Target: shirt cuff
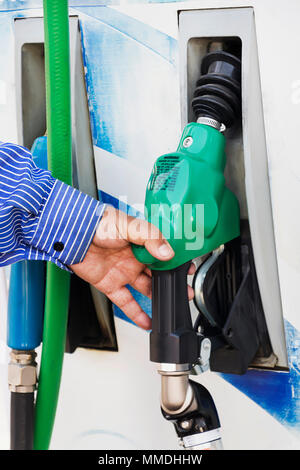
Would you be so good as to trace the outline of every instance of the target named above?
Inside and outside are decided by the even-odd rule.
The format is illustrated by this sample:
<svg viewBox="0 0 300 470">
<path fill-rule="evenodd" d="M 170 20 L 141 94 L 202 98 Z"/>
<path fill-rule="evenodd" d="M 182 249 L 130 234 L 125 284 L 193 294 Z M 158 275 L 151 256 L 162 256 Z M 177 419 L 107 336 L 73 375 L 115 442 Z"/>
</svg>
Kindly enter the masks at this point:
<svg viewBox="0 0 300 470">
<path fill-rule="evenodd" d="M 37 250 L 44 252 L 54 260 L 65 265 L 70 265 L 79 263 L 83 260 L 92 241 L 98 225 L 105 209 L 105 204 L 101 203 L 93 198 L 66 184 L 58 180 L 56 180 L 41 213 L 37 227 L 33 236 L 29 244 Z"/>
</svg>

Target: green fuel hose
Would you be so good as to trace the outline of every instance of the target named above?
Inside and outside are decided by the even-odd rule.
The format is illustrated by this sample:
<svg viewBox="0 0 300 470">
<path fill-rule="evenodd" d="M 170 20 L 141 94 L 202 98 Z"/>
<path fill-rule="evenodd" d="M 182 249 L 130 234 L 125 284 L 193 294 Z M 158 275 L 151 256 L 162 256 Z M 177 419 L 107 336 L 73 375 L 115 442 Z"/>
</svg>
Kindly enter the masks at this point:
<svg viewBox="0 0 300 470">
<path fill-rule="evenodd" d="M 71 108 L 70 85 L 69 42 L 69 25 L 68 0 L 44 0 L 45 62 L 47 113 L 48 154 L 48 165 L 54 177 L 68 184 L 72 185 L 71 156 Z M 43 343 L 35 415 L 34 450 L 45 450 L 49 447 L 56 413 L 60 384 L 65 346 L 69 302 L 70 274 L 60 269 L 55 265 L 48 262 L 47 272 Z"/>
</svg>

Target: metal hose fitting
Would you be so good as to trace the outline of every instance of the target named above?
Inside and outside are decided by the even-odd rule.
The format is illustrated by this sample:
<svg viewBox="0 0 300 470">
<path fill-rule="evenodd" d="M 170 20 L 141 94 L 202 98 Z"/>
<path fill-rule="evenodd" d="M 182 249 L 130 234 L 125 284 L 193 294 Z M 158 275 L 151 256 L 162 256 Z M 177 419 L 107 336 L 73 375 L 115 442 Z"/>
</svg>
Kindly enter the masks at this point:
<svg viewBox="0 0 300 470">
<path fill-rule="evenodd" d="M 9 391 L 17 393 L 30 393 L 34 392 L 36 388 L 37 378 L 37 363 L 35 362 L 36 354 L 34 350 L 29 351 L 25 351 L 11 350 L 10 356 L 11 360 L 8 366 L 8 377 Z"/>
<path fill-rule="evenodd" d="M 161 407 L 164 412 L 170 415 L 177 415 L 187 411 L 187 410 L 191 411 L 193 408 L 194 394 L 189 382 L 189 374 L 191 374 L 191 366 L 188 364 L 160 364 L 158 368 L 158 372 L 161 376 Z"/>
</svg>

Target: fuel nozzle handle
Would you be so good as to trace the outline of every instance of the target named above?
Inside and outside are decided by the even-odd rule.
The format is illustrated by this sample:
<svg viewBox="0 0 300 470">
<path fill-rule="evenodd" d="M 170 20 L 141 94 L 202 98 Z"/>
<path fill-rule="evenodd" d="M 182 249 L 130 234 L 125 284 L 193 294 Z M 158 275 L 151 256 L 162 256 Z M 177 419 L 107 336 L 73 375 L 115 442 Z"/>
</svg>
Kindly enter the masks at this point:
<svg viewBox="0 0 300 470">
<path fill-rule="evenodd" d="M 174 269 L 162 271 L 156 270 L 152 270 L 152 331 L 150 335 L 150 360 L 157 363 L 186 364 L 192 364 L 196 362 L 198 358 L 199 343 L 197 334 L 193 329 L 189 305 L 187 289 L 187 275 L 190 264 L 190 261 Z"/>
</svg>

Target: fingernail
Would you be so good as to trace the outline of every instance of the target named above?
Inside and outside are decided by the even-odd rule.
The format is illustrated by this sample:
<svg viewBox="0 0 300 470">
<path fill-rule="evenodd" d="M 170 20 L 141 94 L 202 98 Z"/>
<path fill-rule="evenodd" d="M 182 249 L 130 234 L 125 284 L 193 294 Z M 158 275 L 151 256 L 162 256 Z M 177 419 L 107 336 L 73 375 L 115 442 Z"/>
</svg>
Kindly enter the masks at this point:
<svg viewBox="0 0 300 470">
<path fill-rule="evenodd" d="M 174 255 L 174 252 L 172 248 L 167 243 L 163 243 L 159 248 L 159 252 L 162 257 L 169 258 L 173 255 Z"/>
<path fill-rule="evenodd" d="M 136 321 L 137 325 L 139 325 L 142 329 L 149 330 L 151 329 L 152 323 L 151 319 L 144 313 L 142 313 L 137 317 L 135 321 Z"/>
</svg>

